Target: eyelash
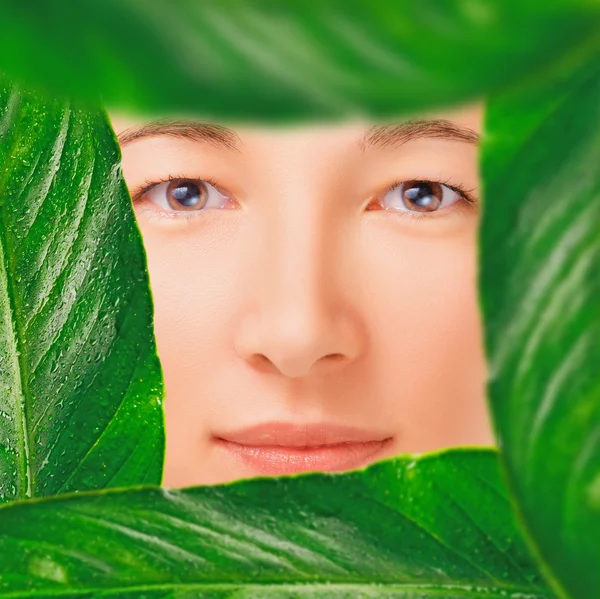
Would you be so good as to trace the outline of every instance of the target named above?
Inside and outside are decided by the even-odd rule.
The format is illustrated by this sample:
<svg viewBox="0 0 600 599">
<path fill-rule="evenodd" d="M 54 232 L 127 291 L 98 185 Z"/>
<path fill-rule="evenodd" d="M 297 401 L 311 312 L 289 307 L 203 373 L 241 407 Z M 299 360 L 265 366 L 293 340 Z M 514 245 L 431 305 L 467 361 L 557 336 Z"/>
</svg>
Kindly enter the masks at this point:
<svg viewBox="0 0 600 599">
<path fill-rule="evenodd" d="M 410 181 L 423 181 L 437 183 L 445 186 L 459 194 L 467 203 L 473 206 L 477 206 L 478 201 L 474 195 L 475 191 L 475 188 L 469 189 L 459 184 L 451 183 L 452 179 L 440 180 L 432 179 L 429 177 L 411 177 Z M 384 190 L 384 195 L 400 187 L 405 182 L 409 179 L 404 179 L 393 184 Z"/>
<path fill-rule="evenodd" d="M 426 177 L 411 177 L 411 180 L 420 181 L 425 181 L 434 182 L 447 187 L 458 194 L 465 203 L 471 208 L 476 208 L 479 202 L 474 194 L 476 190 L 475 188 L 468 189 L 460 184 L 454 183 L 450 183 L 452 179 L 439 180 Z M 435 218 L 436 213 L 424 213 L 408 211 L 397 211 L 393 210 L 391 216 L 403 218 L 409 218 L 415 221 L 420 221 L 424 219 L 428 219 Z M 384 196 L 400 186 L 409 179 L 404 179 L 389 186 L 383 193 Z"/>
<path fill-rule="evenodd" d="M 165 182 L 169 182 L 176 179 L 197 179 L 206 182 L 222 193 L 222 189 L 218 182 L 210 178 L 202 177 L 192 177 L 182 174 L 170 175 L 166 178 L 146 179 L 144 183 L 131 192 L 132 204 L 138 204 L 143 196 L 153 188 Z M 449 179 L 443 181 L 439 180 L 435 180 L 427 177 L 411 177 L 411 180 L 422 181 L 429 181 L 444 185 L 460 195 L 463 200 L 472 207 L 478 206 L 478 201 L 474 196 L 475 189 L 467 189 L 463 186 L 459 184 L 451 184 Z M 204 210 L 194 211 L 186 211 L 181 214 L 155 210 L 149 210 L 158 217 L 167 218 L 196 218 L 203 215 Z M 432 218 L 427 213 L 407 212 L 402 215 L 413 219 Z M 394 183 L 384 190 L 383 196 L 394 190 L 404 183 L 408 179 L 404 179 Z"/>
<path fill-rule="evenodd" d="M 140 185 L 130 192 L 133 205 L 139 204 L 144 195 L 160 184 L 177 179 L 191 180 L 195 179 L 203 181 L 211 185 L 218 191 L 224 195 L 223 189 L 217 181 L 209 177 L 201 176 L 194 176 L 190 177 L 189 174 L 179 173 L 171 174 L 167 177 L 161 177 L 153 179 L 146 179 L 144 183 Z M 147 218 L 152 219 L 157 218 L 161 219 L 190 221 L 197 218 L 202 218 L 206 216 L 206 210 L 176 212 L 178 211 L 166 211 L 147 208 L 141 210 L 146 213 Z"/>
<path fill-rule="evenodd" d="M 177 179 L 194 180 L 196 179 L 207 183 L 213 186 L 219 191 L 222 189 L 218 182 L 210 178 L 198 176 L 199 177 L 190 177 L 189 175 L 179 174 L 171 175 L 165 178 L 146 179 L 144 183 L 133 190 L 131 193 L 132 203 L 138 203 L 141 199 L 141 198 L 153 188 L 163 183 L 172 181 Z"/>
</svg>

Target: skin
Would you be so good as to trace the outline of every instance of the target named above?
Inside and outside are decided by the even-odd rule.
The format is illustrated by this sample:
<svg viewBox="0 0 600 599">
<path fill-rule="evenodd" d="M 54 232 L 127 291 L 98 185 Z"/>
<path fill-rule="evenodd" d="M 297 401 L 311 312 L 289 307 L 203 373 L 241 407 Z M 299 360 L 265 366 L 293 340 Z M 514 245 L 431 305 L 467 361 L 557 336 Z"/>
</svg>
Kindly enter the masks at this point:
<svg viewBox="0 0 600 599">
<path fill-rule="evenodd" d="M 378 450 L 360 461 L 360 465 L 405 452 L 423 452 L 456 445 L 489 445 L 494 443 L 485 402 L 486 370 L 476 289 L 476 241 L 479 207 L 462 199 L 434 212 L 420 213 L 399 209 L 400 191 L 385 195 L 393 183 L 415 179 L 446 182 L 467 189 L 478 199 L 477 146 L 457 139 L 426 138 L 362 147 L 360 142 L 373 123 L 355 122 L 287 127 L 235 127 L 237 149 L 222 147 L 213 141 L 185 139 L 171 135 L 150 135 L 122 144 L 124 174 L 133 197 L 145 183 L 170 176 L 212 180 L 229 199 L 227 207 L 178 212 L 158 205 L 148 192 L 135 200 L 135 212 L 145 245 L 155 309 L 155 333 L 165 379 L 167 444 L 164 484 L 171 487 L 219 483 L 270 472 L 247 461 L 217 442 L 221 434 L 263 423 L 357 427 L 387 441 Z M 425 118 L 443 119 L 476 132 L 481 131 L 482 109 L 476 104 L 456 111 L 435 112 Z M 116 132 L 122 136 L 143 122 L 120 115 L 110 115 Z M 395 208 L 384 203 L 394 198 Z"/>
</svg>

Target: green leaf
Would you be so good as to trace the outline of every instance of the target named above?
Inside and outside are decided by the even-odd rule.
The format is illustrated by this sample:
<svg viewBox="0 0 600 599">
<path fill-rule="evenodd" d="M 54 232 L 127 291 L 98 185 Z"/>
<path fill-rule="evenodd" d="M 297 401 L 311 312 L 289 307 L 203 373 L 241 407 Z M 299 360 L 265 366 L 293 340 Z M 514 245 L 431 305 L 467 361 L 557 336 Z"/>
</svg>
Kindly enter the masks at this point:
<svg viewBox="0 0 600 599">
<path fill-rule="evenodd" d="M 255 479 L 226 485 L 173 491 L 161 489 L 123 490 L 14 503 L 0 508 L 0 597 L 108 597 L 156 599 L 299 597 L 395 597 L 401 599 L 467 599 L 487 598 L 537 599 L 553 597 L 541 580 L 517 530 L 499 471 L 496 452 L 489 450 L 454 450 L 419 458 L 408 456 L 381 462 L 365 470 L 342 474 L 313 474 L 277 479 Z"/>
<path fill-rule="evenodd" d="M 395 1 L 383 0 L 193 0 L 114 0 L 44 1 L 0 0 L 0 68 L 21 79 L 46 85 L 49 89 L 101 100 L 110 108 L 131 109 L 162 115 L 166 113 L 197 114 L 217 119 L 272 120 L 374 115 L 384 117 L 456 103 L 540 77 L 559 63 L 567 63 L 599 43 L 600 5 L 596 0 L 444 0 Z"/>
<path fill-rule="evenodd" d="M 0 501 L 72 491 L 161 481 L 163 452 L 162 377 L 152 326 L 152 308 L 144 249 L 119 167 L 119 150 L 105 115 L 33 96 L 0 79 Z"/>
<path fill-rule="evenodd" d="M 485 202 L 481 236 L 481 289 L 491 374 L 489 388 L 494 418 L 510 480 L 516 494 L 522 518 L 548 574 L 567 597 L 586 599 L 600 596 L 600 151 L 600 54 L 584 66 L 524 95 L 505 95 L 490 104 L 487 119 L 487 133 L 483 151 Z"/>
</svg>

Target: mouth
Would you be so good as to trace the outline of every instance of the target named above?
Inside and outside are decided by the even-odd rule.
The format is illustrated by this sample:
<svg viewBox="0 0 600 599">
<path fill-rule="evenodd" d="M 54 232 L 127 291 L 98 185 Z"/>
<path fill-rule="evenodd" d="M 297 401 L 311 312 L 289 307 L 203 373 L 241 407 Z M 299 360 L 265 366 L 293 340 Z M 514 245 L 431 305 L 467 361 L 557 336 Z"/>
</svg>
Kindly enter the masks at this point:
<svg viewBox="0 0 600 599">
<path fill-rule="evenodd" d="M 321 424 L 299 426 L 285 423 L 267 423 L 252 427 L 223 433 L 213 436 L 213 443 L 258 474 L 280 475 L 312 471 L 335 472 L 360 468 L 374 461 L 393 440 L 393 435 L 380 432 L 340 426 Z"/>
</svg>

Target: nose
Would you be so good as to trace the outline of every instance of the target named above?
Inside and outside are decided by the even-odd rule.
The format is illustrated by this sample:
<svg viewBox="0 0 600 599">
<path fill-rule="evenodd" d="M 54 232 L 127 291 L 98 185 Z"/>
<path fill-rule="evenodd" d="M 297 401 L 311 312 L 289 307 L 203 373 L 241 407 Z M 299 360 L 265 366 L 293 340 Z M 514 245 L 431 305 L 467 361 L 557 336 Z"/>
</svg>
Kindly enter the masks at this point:
<svg viewBox="0 0 600 599">
<path fill-rule="evenodd" d="M 287 219 L 280 217 L 277 222 L 271 222 L 267 230 L 263 230 L 252 268 L 252 289 L 248 296 L 252 300 L 237 331 L 235 345 L 237 353 L 256 369 L 296 379 L 312 375 L 323 375 L 341 370 L 361 354 L 363 346 L 362 328 L 356 307 L 351 305 L 349 287 L 344 284 L 335 238 L 327 232 L 314 215 L 296 213 Z"/>
</svg>

